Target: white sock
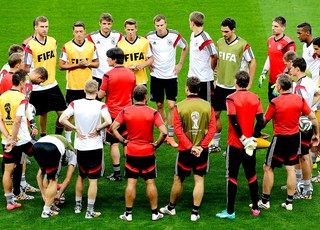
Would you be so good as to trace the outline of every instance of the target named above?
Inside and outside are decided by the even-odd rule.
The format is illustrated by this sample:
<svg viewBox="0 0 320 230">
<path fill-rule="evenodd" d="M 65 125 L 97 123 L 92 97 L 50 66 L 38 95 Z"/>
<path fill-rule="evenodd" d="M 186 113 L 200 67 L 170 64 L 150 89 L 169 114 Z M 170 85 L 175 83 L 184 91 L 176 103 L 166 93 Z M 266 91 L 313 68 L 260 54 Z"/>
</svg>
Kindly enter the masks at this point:
<svg viewBox="0 0 320 230">
<path fill-rule="evenodd" d="M 71 139 L 72 131 L 65 131 L 65 136 L 69 143 L 73 142 L 72 141 Z"/>
<path fill-rule="evenodd" d="M 219 133 L 215 133 L 213 140 L 214 140 L 214 146 L 218 146 L 216 147 L 220 146 L 220 140 L 221 132 Z"/>
</svg>

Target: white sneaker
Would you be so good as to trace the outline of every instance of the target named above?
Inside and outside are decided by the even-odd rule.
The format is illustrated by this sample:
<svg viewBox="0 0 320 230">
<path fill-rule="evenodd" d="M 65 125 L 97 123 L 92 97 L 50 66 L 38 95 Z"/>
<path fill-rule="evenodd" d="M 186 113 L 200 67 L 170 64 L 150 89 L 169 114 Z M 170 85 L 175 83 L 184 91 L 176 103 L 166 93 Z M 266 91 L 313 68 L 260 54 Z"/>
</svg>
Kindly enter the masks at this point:
<svg viewBox="0 0 320 230">
<path fill-rule="evenodd" d="M 291 202 L 290 204 L 283 203 L 282 202 L 281 207 L 284 208 L 289 211 L 293 210 L 293 206 Z"/>
<path fill-rule="evenodd" d="M 132 214 L 128 214 L 127 216 L 125 211 L 124 214 L 119 216 L 119 218 L 125 221 L 131 222 L 132 220 Z"/>
<path fill-rule="evenodd" d="M 48 212 L 43 211 L 41 215 L 42 218 L 48 218 L 52 216 L 55 216 L 59 214 L 58 212 L 50 210 L 52 211 Z"/>
<path fill-rule="evenodd" d="M 260 209 L 267 209 L 265 210 L 270 209 L 270 202 L 268 202 L 265 204 L 261 201 L 263 200 L 259 200 L 258 203 L 259 210 Z M 249 204 L 249 206 L 252 210 L 253 205 L 251 204 Z"/>
<path fill-rule="evenodd" d="M 199 214 L 195 215 L 197 214 L 191 214 L 190 220 L 193 221 L 198 221 L 196 220 L 200 219 L 200 215 Z"/>
<path fill-rule="evenodd" d="M 75 214 L 77 214 L 81 213 L 82 209 L 82 205 L 80 204 L 76 204 L 75 208 L 74 209 Z"/>
<path fill-rule="evenodd" d="M 156 221 L 165 217 L 164 216 L 163 214 L 158 212 L 158 214 L 152 214 L 152 221 Z"/>
<path fill-rule="evenodd" d="M 170 210 L 168 209 L 168 205 L 164 206 L 166 207 L 159 208 L 161 209 L 159 211 L 163 214 L 167 214 L 172 216 L 176 215 L 176 213 L 175 209 Z"/>
<path fill-rule="evenodd" d="M 101 212 L 90 211 L 86 211 L 86 212 L 85 218 L 88 219 L 95 218 L 101 216 Z"/>
</svg>

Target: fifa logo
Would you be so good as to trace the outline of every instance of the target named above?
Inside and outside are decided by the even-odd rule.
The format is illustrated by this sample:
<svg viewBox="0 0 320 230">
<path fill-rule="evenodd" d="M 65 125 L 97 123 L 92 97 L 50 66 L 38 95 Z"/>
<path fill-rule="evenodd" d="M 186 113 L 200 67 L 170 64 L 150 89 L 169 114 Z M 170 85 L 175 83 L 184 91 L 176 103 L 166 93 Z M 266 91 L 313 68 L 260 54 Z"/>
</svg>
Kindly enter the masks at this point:
<svg viewBox="0 0 320 230">
<path fill-rule="evenodd" d="M 11 106 L 10 103 L 6 103 L 4 106 L 5 112 L 6 110 L 7 115 L 6 119 L 9 120 L 11 120 L 12 119 L 10 115 L 11 110 Z"/>
<path fill-rule="evenodd" d="M 193 122 L 192 130 L 193 129 L 199 129 L 198 122 L 200 118 L 200 116 L 199 112 L 195 111 L 191 113 L 191 119 Z"/>
</svg>

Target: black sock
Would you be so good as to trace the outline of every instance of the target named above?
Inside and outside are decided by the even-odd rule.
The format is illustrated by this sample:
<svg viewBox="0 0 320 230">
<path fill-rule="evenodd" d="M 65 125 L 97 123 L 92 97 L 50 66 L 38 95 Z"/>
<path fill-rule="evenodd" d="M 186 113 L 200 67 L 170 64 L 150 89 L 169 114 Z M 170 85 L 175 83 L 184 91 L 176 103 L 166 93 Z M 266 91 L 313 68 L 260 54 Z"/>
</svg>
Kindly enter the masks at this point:
<svg viewBox="0 0 320 230">
<path fill-rule="evenodd" d="M 120 164 L 113 164 L 114 175 L 116 176 L 120 175 Z"/>
<path fill-rule="evenodd" d="M 40 137 L 42 137 L 46 136 L 46 133 L 42 133 L 41 132 Z"/>
<path fill-rule="evenodd" d="M 169 211 L 173 210 L 174 209 L 176 205 L 170 202 L 169 203 L 167 206 Z"/>
<path fill-rule="evenodd" d="M 293 196 L 288 195 L 286 199 L 286 205 L 291 204 L 292 204 L 293 198 Z"/>
<path fill-rule="evenodd" d="M 264 194 L 263 192 L 262 199 L 262 203 L 265 204 L 270 201 L 270 194 L 268 195 L 269 194 Z"/>
<path fill-rule="evenodd" d="M 194 205 L 192 210 L 192 214 L 198 215 L 199 211 L 199 206 L 196 206 Z"/>
<path fill-rule="evenodd" d="M 156 214 L 157 215 L 158 214 L 158 210 L 156 209 L 152 209 L 152 214 Z"/>
<path fill-rule="evenodd" d="M 127 216 L 131 214 L 132 214 L 132 207 L 128 208 L 130 207 L 126 207 L 126 214 L 125 215 Z"/>
</svg>

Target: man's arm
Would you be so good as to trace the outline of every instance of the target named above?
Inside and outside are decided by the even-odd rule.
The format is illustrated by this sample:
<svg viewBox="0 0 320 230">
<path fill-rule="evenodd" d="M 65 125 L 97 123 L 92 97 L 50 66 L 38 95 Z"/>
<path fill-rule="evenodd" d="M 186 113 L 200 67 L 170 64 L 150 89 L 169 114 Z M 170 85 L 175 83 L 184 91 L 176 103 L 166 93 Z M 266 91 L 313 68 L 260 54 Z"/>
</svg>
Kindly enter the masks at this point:
<svg viewBox="0 0 320 230">
<path fill-rule="evenodd" d="M 69 185 L 71 181 L 73 174 L 75 166 L 71 164 L 69 164 L 66 172 L 66 176 L 64 180 L 58 193 L 56 194 L 55 199 L 59 200 L 61 196 L 65 191 Z"/>
<path fill-rule="evenodd" d="M 263 129 L 264 125 L 264 121 L 263 114 L 257 114 L 256 117 L 257 122 L 256 123 L 253 136 L 254 137 L 256 138 L 261 136 L 261 130 Z"/>
<path fill-rule="evenodd" d="M 136 66 L 135 68 L 139 70 L 143 69 L 149 66 L 151 66 L 154 60 L 154 56 L 153 55 L 149 57 L 147 57 L 147 60 L 141 64 L 136 65 Z"/>
<path fill-rule="evenodd" d="M 314 113 L 314 112 L 310 111 L 312 112 L 308 114 L 308 118 L 311 120 L 313 128 L 313 134 L 311 142 L 312 142 L 312 146 L 318 146 L 319 142 L 319 124 L 317 119 Z"/>
<path fill-rule="evenodd" d="M 118 130 L 121 125 L 119 122 L 115 121 L 111 124 L 110 129 L 110 130 L 114 137 L 118 139 L 121 143 L 126 144 L 128 143 L 128 140 L 121 136 L 119 132 L 118 131 Z"/>
<path fill-rule="evenodd" d="M 211 67 L 213 71 L 214 71 L 217 65 L 218 59 L 218 55 L 216 54 L 212 55 L 211 56 Z"/>
<path fill-rule="evenodd" d="M 191 149 L 193 145 L 192 143 L 185 134 L 183 130 L 182 123 L 182 122 L 179 115 L 177 107 L 175 105 L 174 112 L 174 132 L 179 141 L 179 144 L 184 145 L 182 146 L 186 149 Z"/>
<path fill-rule="evenodd" d="M 210 120 L 208 128 L 208 132 L 202 141 L 201 140 L 200 146 L 203 148 L 208 148 L 208 146 L 210 142 L 214 136 L 214 135 L 216 131 L 216 123 L 215 114 L 213 108 L 211 108 L 211 113 Z"/>
<path fill-rule="evenodd" d="M 188 43 L 186 43 L 184 48 L 182 50 L 179 62 L 175 67 L 175 70 L 174 71 L 177 76 L 180 72 L 184 62 L 186 56 L 188 52 Z"/>
<path fill-rule="evenodd" d="M 162 125 L 159 127 L 158 128 L 160 132 L 159 136 L 156 142 L 152 143 L 152 145 L 156 148 L 158 148 L 163 142 L 167 136 L 167 129 L 165 125 Z"/>
<path fill-rule="evenodd" d="M 248 64 L 249 64 L 249 73 L 250 79 L 247 89 L 250 89 L 253 82 L 256 69 L 256 61 L 254 57 Z"/>
</svg>

